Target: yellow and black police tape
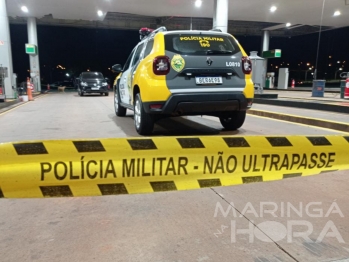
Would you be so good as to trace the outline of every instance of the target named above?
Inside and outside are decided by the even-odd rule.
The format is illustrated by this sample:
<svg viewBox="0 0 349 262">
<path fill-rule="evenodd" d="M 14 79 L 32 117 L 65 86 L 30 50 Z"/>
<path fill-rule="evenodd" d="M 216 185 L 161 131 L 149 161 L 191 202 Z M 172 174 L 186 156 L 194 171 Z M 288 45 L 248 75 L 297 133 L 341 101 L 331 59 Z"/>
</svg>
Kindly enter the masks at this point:
<svg viewBox="0 0 349 262">
<path fill-rule="evenodd" d="M 127 194 L 196 189 L 210 187 L 236 185 L 253 182 L 262 182 L 323 173 L 332 171 L 349 169 L 349 137 L 343 136 L 296 136 L 276 137 L 266 136 L 226 137 L 189 137 L 177 138 L 173 137 L 144 139 L 125 138 L 90 140 L 72 140 L 13 143 L 6 143 L 0 144 L 0 197 L 5 198 L 71 197 Z"/>
</svg>

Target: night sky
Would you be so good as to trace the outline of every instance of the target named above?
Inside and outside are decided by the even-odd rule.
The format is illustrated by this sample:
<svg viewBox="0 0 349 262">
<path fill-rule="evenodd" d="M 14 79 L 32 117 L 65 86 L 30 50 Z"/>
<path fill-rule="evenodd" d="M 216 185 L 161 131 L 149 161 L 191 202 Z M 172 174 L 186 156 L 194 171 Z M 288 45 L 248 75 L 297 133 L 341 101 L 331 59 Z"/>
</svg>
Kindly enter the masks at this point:
<svg viewBox="0 0 349 262">
<path fill-rule="evenodd" d="M 113 78 L 113 74 L 107 69 L 117 63 L 123 64 L 134 47 L 139 41 L 139 35 L 137 30 L 88 29 L 68 27 L 46 26 L 38 26 L 38 35 L 41 72 L 43 83 L 67 79 L 65 74 L 76 75 L 88 69 L 102 72 L 105 76 Z M 315 66 L 317 45 L 319 33 L 289 38 L 272 37 L 270 41 L 270 49 L 282 49 L 282 59 L 269 59 L 269 71 L 278 71 L 274 66 L 289 67 L 291 71 L 290 77 L 300 81 L 304 80 L 305 70 L 309 68 L 306 63 Z M 342 66 L 344 71 L 349 71 L 349 27 L 322 32 L 319 57 L 318 78 L 334 79 L 335 72 Z M 27 25 L 10 25 L 14 71 L 18 76 L 20 82 L 29 75 L 29 59 L 24 47 L 27 42 Z M 255 36 L 237 36 L 236 37 L 242 45 L 247 53 L 251 51 L 260 51 L 262 38 Z M 56 69 L 57 65 L 62 65 L 66 70 Z"/>
</svg>

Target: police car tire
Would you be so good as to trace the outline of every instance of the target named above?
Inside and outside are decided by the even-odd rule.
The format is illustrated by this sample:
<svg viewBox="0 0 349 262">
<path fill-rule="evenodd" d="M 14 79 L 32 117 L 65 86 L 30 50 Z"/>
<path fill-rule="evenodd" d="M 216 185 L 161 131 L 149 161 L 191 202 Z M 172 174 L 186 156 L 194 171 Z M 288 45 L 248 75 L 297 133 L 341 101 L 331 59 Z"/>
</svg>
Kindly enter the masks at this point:
<svg viewBox="0 0 349 262">
<path fill-rule="evenodd" d="M 117 89 L 115 89 L 114 98 L 114 106 L 115 112 L 117 116 L 122 117 L 126 115 L 126 113 L 127 109 L 121 106 L 120 103 L 120 96 L 119 98 L 118 93 Z M 116 109 L 115 105 L 116 101 L 115 100 L 115 96 L 118 96 L 117 99 L 118 97 L 118 109 Z"/>
<path fill-rule="evenodd" d="M 151 115 L 146 113 L 143 107 L 143 106 L 139 92 L 137 95 L 136 93 L 134 105 L 136 106 L 136 102 L 139 101 L 140 109 L 140 125 L 138 129 L 136 123 L 136 117 L 135 120 L 134 119 L 136 131 L 141 135 L 149 135 L 152 133 L 154 126 L 154 120 Z M 134 109 L 135 115 L 136 113 L 136 109 Z"/>
<path fill-rule="evenodd" d="M 219 117 L 222 125 L 226 130 L 235 130 L 240 128 L 244 123 L 246 116 L 246 111 L 233 111 L 235 112 L 231 112 L 229 116 L 226 115 Z"/>
<path fill-rule="evenodd" d="M 109 93 L 107 92 L 106 91 L 105 96 L 109 96 Z"/>
</svg>

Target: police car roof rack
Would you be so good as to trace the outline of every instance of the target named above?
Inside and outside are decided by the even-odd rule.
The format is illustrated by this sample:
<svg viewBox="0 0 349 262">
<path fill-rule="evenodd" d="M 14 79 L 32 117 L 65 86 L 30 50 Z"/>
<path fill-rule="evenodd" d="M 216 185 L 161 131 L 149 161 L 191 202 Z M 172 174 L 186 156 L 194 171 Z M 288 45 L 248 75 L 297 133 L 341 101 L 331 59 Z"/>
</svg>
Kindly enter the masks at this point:
<svg viewBox="0 0 349 262">
<path fill-rule="evenodd" d="M 167 31 L 166 27 L 163 26 L 158 28 L 157 29 L 150 33 L 147 37 L 151 37 L 155 35 L 155 34 L 159 32 L 163 32 Z"/>
</svg>

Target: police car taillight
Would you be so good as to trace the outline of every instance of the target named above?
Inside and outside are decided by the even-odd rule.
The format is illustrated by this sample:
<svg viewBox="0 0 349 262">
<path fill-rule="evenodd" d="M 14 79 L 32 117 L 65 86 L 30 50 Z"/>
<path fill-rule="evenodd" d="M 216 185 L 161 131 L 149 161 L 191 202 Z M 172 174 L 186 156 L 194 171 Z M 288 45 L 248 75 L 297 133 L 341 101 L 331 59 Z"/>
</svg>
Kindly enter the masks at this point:
<svg viewBox="0 0 349 262">
<path fill-rule="evenodd" d="M 246 74 L 250 74 L 252 71 L 252 63 L 249 57 L 245 56 L 243 57 L 242 58 L 242 69 L 245 75 Z"/>
<path fill-rule="evenodd" d="M 169 73 L 170 69 L 170 61 L 169 57 L 165 56 L 159 56 L 155 58 L 154 57 L 153 64 L 153 70 L 154 74 L 159 75 L 166 75 Z"/>
</svg>

